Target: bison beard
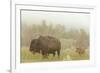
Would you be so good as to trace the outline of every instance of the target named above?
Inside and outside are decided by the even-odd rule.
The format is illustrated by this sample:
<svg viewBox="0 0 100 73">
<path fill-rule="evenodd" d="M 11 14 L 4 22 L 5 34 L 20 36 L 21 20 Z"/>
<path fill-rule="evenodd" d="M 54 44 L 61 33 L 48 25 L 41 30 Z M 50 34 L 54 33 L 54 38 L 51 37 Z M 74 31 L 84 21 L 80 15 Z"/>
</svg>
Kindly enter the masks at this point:
<svg viewBox="0 0 100 73">
<path fill-rule="evenodd" d="M 41 36 L 37 39 L 33 39 L 31 42 L 30 49 L 31 52 L 37 52 L 43 55 L 43 58 L 47 58 L 49 54 L 53 54 L 54 57 L 56 53 L 56 51 L 59 58 L 60 56 L 61 44 L 59 40 L 51 36 Z"/>
</svg>

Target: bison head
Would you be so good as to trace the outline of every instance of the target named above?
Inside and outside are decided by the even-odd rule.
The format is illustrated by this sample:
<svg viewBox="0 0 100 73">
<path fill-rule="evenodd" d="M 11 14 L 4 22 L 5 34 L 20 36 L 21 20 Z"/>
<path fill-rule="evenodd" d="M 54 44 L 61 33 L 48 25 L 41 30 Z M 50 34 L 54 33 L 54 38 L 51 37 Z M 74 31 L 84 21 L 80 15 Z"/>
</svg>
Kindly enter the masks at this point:
<svg viewBox="0 0 100 73">
<path fill-rule="evenodd" d="M 33 54 L 36 53 L 40 53 L 39 44 L 39 43 L 38 39 L 33 39 L 31 42 L 29 51 L 30 50 Z"/>
</svg>

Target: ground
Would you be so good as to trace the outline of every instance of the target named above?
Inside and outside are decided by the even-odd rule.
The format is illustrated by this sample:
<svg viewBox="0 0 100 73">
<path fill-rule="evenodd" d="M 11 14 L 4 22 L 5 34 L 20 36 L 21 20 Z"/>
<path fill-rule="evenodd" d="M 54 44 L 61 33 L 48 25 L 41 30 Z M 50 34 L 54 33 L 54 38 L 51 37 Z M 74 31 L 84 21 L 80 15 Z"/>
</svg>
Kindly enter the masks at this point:
<svg viewBox="0 0 100 73">
<path fill-rule="evenodd" d="M 38 62 L 44 62 L 51 61 L 49 62 L 54 61 L 68 61 L 72 60 L 70 61 L 81 60 L 89 60 L 89 54 L 90 53 L 86 52 L 82 55 L 80 56 L 77 52 L 76 54 L 75 49 L 70 49 L 66 48 L 68 49 L 63 49 L 61 50 L 61 54 L 60 58 L 58 58 L 57 54 L 54 58 L 52 54 L 49 55 L 47 59 L 43 59 L 41 54 L 38 53 L 34 54 L 31 53 L 28 48 L 21 48 L 21 55 L 20 53 L 21 57 L 21 63 L 25 63 Z M 87 49 L 86 48 L 86 50 L 87 50 Z"/>
</svg>

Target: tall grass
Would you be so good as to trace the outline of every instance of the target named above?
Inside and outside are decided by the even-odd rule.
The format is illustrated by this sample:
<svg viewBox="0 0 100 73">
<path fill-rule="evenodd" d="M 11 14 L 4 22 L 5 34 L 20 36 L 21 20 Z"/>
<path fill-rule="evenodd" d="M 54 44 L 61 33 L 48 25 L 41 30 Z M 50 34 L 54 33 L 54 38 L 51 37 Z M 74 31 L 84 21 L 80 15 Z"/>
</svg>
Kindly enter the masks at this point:
<svg viewBox="0 0 100 73">
<path fill-rule="evenodd" d="M 21 48 L 21 55 L 20 53 L 21 57 L 21 63 L 26 63 L 39 62 L 45 62 L 50 61 L 48 62 L 55 61 L 69 61 L 82 60 L 88 60 L 89 58 L 89 54 L 87 53 L 85 53 L 81 56 L 77 53 L 73 50 L 75 49 L 68 49 L 64 50 L 64 49 L 61 50 L 61 54 L 60 58 L 58 58 L 57 54 L 54 58 L 52 54 L 49 55 L 48 58 L 44 59 L 41 54 L 38 53 L 34 54 L 31 53 L 28 48 Z"/>
</svg>

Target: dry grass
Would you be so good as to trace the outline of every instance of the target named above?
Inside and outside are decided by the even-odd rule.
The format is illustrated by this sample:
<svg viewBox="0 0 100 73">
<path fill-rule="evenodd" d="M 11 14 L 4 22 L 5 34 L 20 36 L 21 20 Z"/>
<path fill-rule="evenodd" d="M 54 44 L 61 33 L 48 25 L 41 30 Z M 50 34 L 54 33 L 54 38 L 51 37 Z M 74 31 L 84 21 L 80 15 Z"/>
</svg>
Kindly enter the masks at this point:
<svg viewBox="0 0 100 73">
<path fill-rule="evenodd" d="M 89 54 L 88 53 L 84 53 L 81 57 L 78 53 L 76 53 L 74 49 L 69 49 L 63 50 L 65 49 L 61 50 L 61 55 L 59 59 L 56 54 L 55 58 L 54 56 L 53 58 L 52 54 L 49 55 L 47 59 L 43 59 L 41 54 L 38 53 L 34 54 L 31 53 L 28 48 L 21 48 L 21 63 L 25 63 L 38 62 L 45 62 L 50 61 L 48 62 L 55 61 L 66 61 L 73 60 L 71 61 L 80 60 L 88 60 L 89 58 Z"/>
</svg>

